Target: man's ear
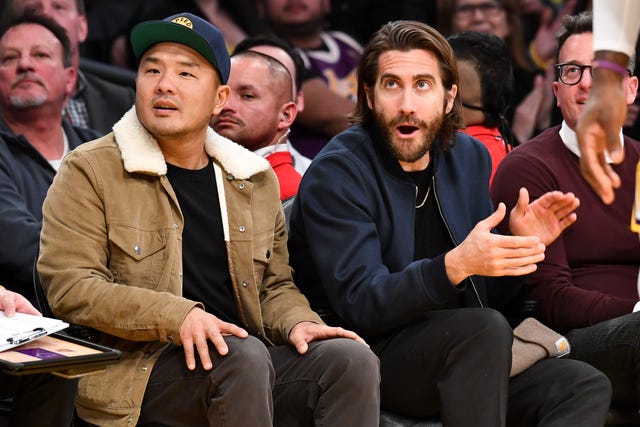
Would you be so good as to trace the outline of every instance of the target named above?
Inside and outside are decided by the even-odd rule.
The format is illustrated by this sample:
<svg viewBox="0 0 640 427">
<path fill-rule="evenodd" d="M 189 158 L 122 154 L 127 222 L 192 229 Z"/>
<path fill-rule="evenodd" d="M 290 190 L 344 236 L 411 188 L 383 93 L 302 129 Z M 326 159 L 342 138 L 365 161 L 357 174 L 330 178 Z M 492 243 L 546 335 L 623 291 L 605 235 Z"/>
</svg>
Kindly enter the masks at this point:
<svg viewBox="0 0 640 427">
<path fill-rule="evenodd" d="M 637 95 L 639 82 L 638 77 L 634 76 L 629 77 L 626 87 L 627 86 L 626 96 L 628 105 L 632 104 L 635 100 Z"/>
<path fill-rule="evenodd" d="M 87 19 L 85 15 L 81 15 L 78 17 L 77 28 L 76 28 L 78 35 L 78 41 L 79 43 L 83 43 L 86 39 L 88 35 L 88 24 Z"/>
<path fill-rule="evenodd" d="M 213 111 L 213 115 L 219 114 L 222 110 L 229 96 L 231 91 L 229 85 L 222 85 L 218 87 L 218 88 L 215 100 L 214 110 Z"/>
<path fill-rule="evenodd" d="M 77 74 L 76 70 L 72 67 L 66 67 L 64 70 L 66 80 L 65 85 L 65 91 L 68 99 L 73 95 L 76 89 L 77 78 Z"/>
<path fill-rule="evenodd" d="M 559 103 L 559 99 L 557 93 L 559 85 L 560 84 L 556 81 L 553 81 L 552 84 L 552 88 L 556 102 L 556 106 L 559 107 L 560 107 Z"/>
<path fill-rule="evenodd" d="M 289 128 L 294 122 L 297 115 L 297 111 L 296 104 L 292 102 L 287 102 L 281 107 L 280 112 L 280 118 L 278 124 L 277 131 L 281 130 L 285 128 Z"/>
<path fill-rule="evenodd" d="M 453 107 L 454 101 L 456 97 L 458 88 L 457 85 L 453 84 L 451 88 L 445 92 L 445 96 L 447 97 L 447 101 L 445 109 L 445 114 L 446 114 L 450 113 Z"/>
<path fill-rule="evenodd" d="M 364 84 L 363 90 L 365 94 L 366 99 L 369 109 L 374 110 L 373 101 L 373 97 L 372 97 L 370 92 L 371 88 L 369 86 L 365 85 Z"/>
</svg>

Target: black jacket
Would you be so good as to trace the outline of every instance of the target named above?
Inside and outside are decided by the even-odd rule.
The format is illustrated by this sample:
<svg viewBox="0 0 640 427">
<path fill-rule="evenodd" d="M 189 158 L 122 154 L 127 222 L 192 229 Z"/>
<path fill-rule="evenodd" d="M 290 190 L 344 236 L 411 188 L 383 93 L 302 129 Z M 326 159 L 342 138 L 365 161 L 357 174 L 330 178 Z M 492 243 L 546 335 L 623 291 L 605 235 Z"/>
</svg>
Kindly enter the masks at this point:
<svg viewBox="0 0 640 427">
<path fill-rule="evenodd" d="M 112 126 L 135 104 L 135 93 L 130 87 L 118 85 L 103 79 L 83 70 L 83 76 L 87 85 L 81 96 L 85 103 L 88 112 L 90 128 L 94 129 L 102 134 L 106 134 L 111 132 Z"/>
<path fill-rule="evenodd" d="M 46 159 L 21 135 L 15 136 L 5 123 L 0 120 L 0 233 L 2 240 L 0 247 L 0 284 L 13 291 L 20 293 L 31 301 L 35 302 L 32 277 L 34 262 L 39 242 L 39 238 L 42 222 L 42 205 L 48 189 L 56 172 Z M 100 136 L 96 131 L 76 128 L 65 122 L 63 127 L 68 139 L 70 150 L 85 142 Z"/>
</svg>

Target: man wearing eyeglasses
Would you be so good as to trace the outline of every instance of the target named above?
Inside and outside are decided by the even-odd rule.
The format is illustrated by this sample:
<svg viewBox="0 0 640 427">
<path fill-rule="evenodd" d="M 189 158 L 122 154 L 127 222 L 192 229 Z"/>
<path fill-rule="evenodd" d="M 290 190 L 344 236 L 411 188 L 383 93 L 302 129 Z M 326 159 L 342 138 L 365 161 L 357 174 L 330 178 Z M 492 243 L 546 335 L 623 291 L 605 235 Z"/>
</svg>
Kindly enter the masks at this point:
<svg viewBox="0 0 640 427">
<path fill-rule="evenodd" d="M 533 199 L 553 189 L 573 193 L 581 200 L 575 224 L 546 248 L 545 258 L 530 278 L 528 292 L 539 303 L 540 315 L 547 325 L 564 334 L 571 344 L 570 357 L 592 364 L 608 376 L 613 386 L 613 402 L 640 406 L 640 342 L 637 338 L 640 322 L 639 282 L 640 243 L 636 235 L 628 231 L 629 219 L 634 200 L 635 167 L 640 157 L 640 143 L 618 133 L 628 161 L 612 166 L 623 182 L 614 202 L 607 207 L 580 174 L 580 151 L 575 129 L 589 95 L 592 82 L 593 48 L 592 15 L 586 12 L 579 15 L 566 17 L 559 33 L 559 51 L 557 56 L 556 77 L 553 87 L 564 120 L 561 126 L 550 128 L 507 155 L 498 168 L 491 191 L 494 203 L 505 202 L 508 209 L 514 205 L 520 188 L 525 186 Z M 627 105 L 634 101 L 638 87 L 638 79 L 627 74 L 623 82 Z"/>
</svg>

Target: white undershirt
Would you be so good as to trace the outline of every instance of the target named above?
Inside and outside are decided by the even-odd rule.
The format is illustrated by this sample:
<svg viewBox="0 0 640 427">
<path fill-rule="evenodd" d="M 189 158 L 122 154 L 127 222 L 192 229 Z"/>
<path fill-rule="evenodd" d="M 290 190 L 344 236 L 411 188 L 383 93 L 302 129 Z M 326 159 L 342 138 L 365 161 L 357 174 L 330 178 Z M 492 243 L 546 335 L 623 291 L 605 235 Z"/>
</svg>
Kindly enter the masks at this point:
<svg viewBox="0 0 640 427">
<path fill-rule="evenodd" d="M 54 169 L 54 170 L 58 171 L 61 164 L 62 160 L 64 157 L 69 151 L 69 142 L 66 134 L 63 128 L 62 133 L 63 131 L 63 152 L 60 158 L 55 160 L 48 160 L 50 164 Z"/>
</svg>

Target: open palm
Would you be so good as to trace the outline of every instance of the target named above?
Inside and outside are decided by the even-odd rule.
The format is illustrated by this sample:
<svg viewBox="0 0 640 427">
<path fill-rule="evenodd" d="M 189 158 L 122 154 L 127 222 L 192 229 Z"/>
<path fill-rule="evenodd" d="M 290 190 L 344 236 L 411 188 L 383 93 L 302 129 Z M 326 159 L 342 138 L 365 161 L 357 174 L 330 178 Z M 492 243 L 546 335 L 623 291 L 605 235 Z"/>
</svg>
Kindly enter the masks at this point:
<svg viewBox="0 0 640 427">
<path fill-rule="evenodd" d="M 529 194 L 525 188 L 521 188 L 516 206 L 512 209 L 509 220 L 510 234 L 521 236 L 537 236 L 543 244 L 547 245 L 553 242 L 564 230 L 575 222 L 577 217 L 574 211 L 579 205 L 579 199 L 572 193 L 563 193 L 559 191 L 550 191 L 529 204 Z"/>
</svg>

